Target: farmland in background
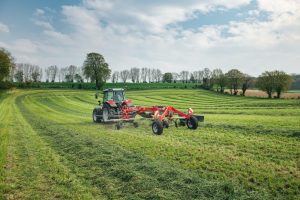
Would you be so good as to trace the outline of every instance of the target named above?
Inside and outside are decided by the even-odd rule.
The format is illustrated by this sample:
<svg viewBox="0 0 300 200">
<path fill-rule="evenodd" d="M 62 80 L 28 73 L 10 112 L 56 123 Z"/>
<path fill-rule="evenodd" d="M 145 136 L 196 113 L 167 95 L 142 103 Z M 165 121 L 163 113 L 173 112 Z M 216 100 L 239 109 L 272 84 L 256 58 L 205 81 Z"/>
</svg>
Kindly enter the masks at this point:
<svg viewBox="0 0 300 200">
<path fill-rule="evenodd" d="M 205 115 L 205 123 L 201 123 L 197 130 L 190 130 L 185 127 L 165 129 L 163 135 L 157 136 L 152 134 L 149 121 L 141 121 L 138 129 L 129 125 L 120 130 L 115 130 L 113 125 L 92 124 L 91 113 L 97 102 L 93 91 L 83 90 L 13 90 L 6 92 L 0 92 L 0 199 L 152 199 L 297 199 L 300 194 L 300 174 L 299 170 L 300 156 L 300 101 L 296 99 L 264 99 L 251 97 L 227 96 L 203 90 L 177 89 L 129 91 L 126 96 L 133 100 L 136 105 L 171 105 L 184 111 L 191 107 L 197 113 Z"/>
<path fill-rule="evenodd" d="M 254 89 L 248 89 L 245 94 L 245 96 L 249 97 L 253 97 L 268 98 L 268 96 L 266 92 L 260 90 Z M 290 99 L 300 99 L 300 90 L 292 90 L 282 93 L 281 98 Z M 229 94 L 230 94 L 230 90 L 224 90 Z M 277 96 L 276 95 L 276 93 L 273 93 L 273 97 Z M 240 89 L 239 91 L 240 95 L 242 92 Z"/>
</svg>

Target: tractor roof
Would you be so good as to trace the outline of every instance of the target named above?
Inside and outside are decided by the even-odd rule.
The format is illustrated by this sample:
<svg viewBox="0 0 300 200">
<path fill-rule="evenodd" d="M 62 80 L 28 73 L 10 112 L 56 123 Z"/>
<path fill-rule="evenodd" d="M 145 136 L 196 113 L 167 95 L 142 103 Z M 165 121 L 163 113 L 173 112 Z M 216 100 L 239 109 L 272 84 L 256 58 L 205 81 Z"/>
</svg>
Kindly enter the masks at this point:
<svg viewBox="0 0 300 200">
<path fill-rule="evenodd" d="M 104 90 L 103 91 L 103 92 L 112 91 L 124 91 L 124 89 L 122 88 L 109 88 Z"/>
</svg>

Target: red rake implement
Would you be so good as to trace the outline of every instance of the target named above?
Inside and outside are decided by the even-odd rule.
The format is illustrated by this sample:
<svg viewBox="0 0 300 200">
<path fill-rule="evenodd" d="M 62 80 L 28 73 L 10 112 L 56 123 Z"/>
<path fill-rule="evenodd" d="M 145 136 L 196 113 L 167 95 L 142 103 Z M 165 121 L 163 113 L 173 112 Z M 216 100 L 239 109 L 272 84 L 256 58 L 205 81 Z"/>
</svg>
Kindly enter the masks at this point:
<svg viewBox="0 0 300 200">
<path fill-rule="evenodd" d="M 99 102 L 99 107 L 94 108 L 93 113 L 93 122 L 112 123 L 116 123 L 116 128 L 119 129 L 123 127 L 123 123 L 133 123 L 134 127 L 138 127 L 137 121 L 143 119 L 150 119 L 152 122 L 152 129 L 153 133 L 158 135 L 162 134 L 164 128 L 169 128 L 171 124 L 176 126 L 174 127 L 185 126 L 185 125 L 190 129 L 198 129 L 198 122 L 204 122 L 204 116 L 200 115 L 195 115 L 190 107 L 186 113 L 178 110 L 171 106 L 152 106 L 148 107 L 136 106 L 133 105 L 131 100 L 125 98 L 125 93 L 124 89 L 118 88 L 111 88 L 103 91 L 103 103 Z M 135 116 L 142 116 L 139 118 Z M 98 95 L 95 96 L 98 98 Z"/>
</svg>

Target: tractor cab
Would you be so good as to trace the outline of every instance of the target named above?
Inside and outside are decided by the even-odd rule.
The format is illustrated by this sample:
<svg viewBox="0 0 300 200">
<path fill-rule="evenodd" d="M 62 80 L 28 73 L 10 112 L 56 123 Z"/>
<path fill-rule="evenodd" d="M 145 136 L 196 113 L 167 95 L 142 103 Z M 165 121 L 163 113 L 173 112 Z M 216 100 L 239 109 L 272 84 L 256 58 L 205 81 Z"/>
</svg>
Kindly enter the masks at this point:
<svg viewBox="0 0 300 200">
<path fill-rule="evenodd" d="M 104 93 L 103 98 L 103 103 L 114 104 L 122 104 L 125 100 L 125 93 L 124 89 L 120 88 L 109 88 L 111 89 L 106 89 L 102 92 Z"/>
</svg>

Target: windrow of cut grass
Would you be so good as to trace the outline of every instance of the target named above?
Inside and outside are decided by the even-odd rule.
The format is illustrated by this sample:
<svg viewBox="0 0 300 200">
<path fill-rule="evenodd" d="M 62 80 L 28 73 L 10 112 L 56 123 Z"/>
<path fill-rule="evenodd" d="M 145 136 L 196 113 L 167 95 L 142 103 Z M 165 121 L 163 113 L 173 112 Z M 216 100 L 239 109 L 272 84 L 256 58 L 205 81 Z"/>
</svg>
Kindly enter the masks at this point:
<svg viewBox="0 0 300 200">
<path fill-rule="evenodd" d="M 0 125 L 1 136 L 6 135 L 9 139 L 2 148 L 7 152 L 2 160 L 6 167 L 2 171 L 4 177 L 0 182 L 0 194 L 7 198 L 28 199 L 37 198 L 52 199 L 54 194 L 55 198 L 74 199 L 228 199 L 296 199 L 300 194 L 300 174 L 299 170 L 300 146 L 300 107 L 299 100 L 269 100 L 265 99 L 225 96 L 202 90 L 176 90 L 130 91 L 127 96 L 140 105 L 171 105 L 184 111 L 191 106 L 196 113 L 205 114 L 205 121 L 195 132 L 184 127 L 165 129 L 163 135 L 157 136 L 152 134 L 150 122 L 141 121 L 138 130 L 127 124 L 124 129 L 116 130 L 113 125 L 93 124 L 91 118 L 91 112 L 97 102 L 92 91 L 60 90 L 17 90 L 12 94 L 3 96 L 0 105 L 0 113 L 5 112 L 10 114 L 3 116 L 4 122 Z M 243 105 L 248 105 L 245 110 Z M 2 130 L 6 130 L 4 135 Z"/>
</svg>

